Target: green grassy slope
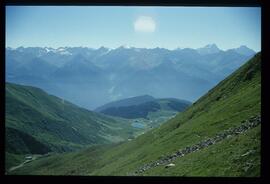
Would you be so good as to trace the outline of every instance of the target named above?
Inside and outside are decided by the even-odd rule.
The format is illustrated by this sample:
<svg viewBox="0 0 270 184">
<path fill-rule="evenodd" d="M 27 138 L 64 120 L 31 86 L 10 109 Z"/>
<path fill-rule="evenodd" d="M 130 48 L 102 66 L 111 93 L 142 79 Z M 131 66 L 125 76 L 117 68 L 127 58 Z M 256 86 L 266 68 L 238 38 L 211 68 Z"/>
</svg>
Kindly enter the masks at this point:
<svg viewBox="0 0 270 184">
<path fill-rule="evenodd" d="M 58 157 L 59 159 L 52 157 L 33 162 L 17 170 L 10 174 L 69 174 L 82 175 L 127 175 L 146 163 L 157 160 L 163 156 L 168 155 L 178 150 L 195 144 L 204 139 L 213 137 L 216 134 L 226 129 L 239 126 L 242 121 L 261 113 L 261 60 L 260 52 L 252 59 L 206 94 L 184 112 L 179 114 L 174 118 L 163 124 L 159 127 L 144 134 L 129 142 L 116 145 L 114 147 L 102 150 L 102 154 L 97 154 L 87 150 L 77 153 L 73 153 L 72 159 L 68 159 L 68 155 L 64 154 Z M 176 166 L 166 170 L 161 166 L 147 171 L 142 175 L 168 175 L 191 176 L 260 176 L 260 126 L 240 135 L 226 139 L 221 142 L 175 160 Z M 54 167 L 47 167 L 53 161 L 49 159 L 55 159 Z M 252 154 L 245 156 L 241 156 L 252 149 Z M 67 165 L 65 161 L 69 160 Z"/>
<path fill-rule="evenodd" d="M 174 163 L 176 167 L 170 168 L 165 168 L 164 166 L 160 166 L 147 171 L 142 175 L 149 176 L 147 175 L 156 176 L 222 176 L 246 176 L 253 177 L 260 176 L 260 169 L 261 165 L 260 154 L 261 149 L 260 146 L 261 141 L 260 136 L 260 132 L 261 126 L 259 126 L 242 135 L 241 135 L 227 139 L 215 145 L 211 146 L 206 149 L 195 152 L 178 159 Z"/>
<path fill-rule="evenodd" d="M 6 140 L 5 151 L 11 153 L 19 154 L 32 153 L 43 154 L 47 153 L 51 151 L 50 148 L 42 143 L 36 140 L 34 137 L 20 131 L 16 129 L 7 127 L 6 130 L 5 135 L 6 133 Z"/>
<path fill-rule="evenodd" d="M 39 89 L 34 87 L 11 84 L 12 83 L 6 83 L 6 111 L 5 115 L 6 137 L 6 149 L 11 153 L 18 153 L 22 154 L 29 153 L 39 153 L 38 149 L 33 149 L 33 147 L 44 145 L 46 147 L 51 151 L 60 152 L 74 150 L 90 145 L 109 143 L 123 141 L 136 132 L 136 129 L 132 127 L 130 123 L 127 123 L 123 120 L 120 121 L 110 117 L 86 110 L 54 96 L 50 95 Z M 22 144 L 18 144 L 19 140 Z"/>
<path fill-rule="evenodd" d="M 7 152 L 5 152 L 5 169 L 6 171 L 13 166 L 14 166 L 18 165 L 24 161 L 24 156 L 19 154 L 15 154 Z"/>
</svg>

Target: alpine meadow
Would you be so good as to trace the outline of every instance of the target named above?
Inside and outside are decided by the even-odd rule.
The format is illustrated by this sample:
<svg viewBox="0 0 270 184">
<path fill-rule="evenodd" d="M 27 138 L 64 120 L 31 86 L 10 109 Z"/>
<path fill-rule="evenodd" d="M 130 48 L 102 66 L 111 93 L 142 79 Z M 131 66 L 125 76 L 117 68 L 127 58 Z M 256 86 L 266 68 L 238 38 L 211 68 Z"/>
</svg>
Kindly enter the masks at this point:
<svg viewBox="0 0 270 184">
<path fill-rule="evenodd" d="M 199 7 L 125 6 L 17 6 L 6 6 L 5 91 L 5 167 L 5 175 L 117 176 L 194 177 L 261 177 L 261 27 L 261 7 Z"/>
</svg>

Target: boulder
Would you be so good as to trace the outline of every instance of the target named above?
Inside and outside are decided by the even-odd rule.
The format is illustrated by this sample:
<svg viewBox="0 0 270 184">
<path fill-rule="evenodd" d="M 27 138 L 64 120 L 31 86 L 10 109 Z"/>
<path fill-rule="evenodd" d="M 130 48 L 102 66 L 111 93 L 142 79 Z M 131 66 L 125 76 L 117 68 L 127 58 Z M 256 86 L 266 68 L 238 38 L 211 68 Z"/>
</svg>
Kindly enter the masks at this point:
<svg viewBox="0 0 270 184">
<path fill-rule="evenodd" d="M 173 167 L 176 165 L 172 163 L 168 164 L 164 167 L 166 168 Z"/>
</svg>

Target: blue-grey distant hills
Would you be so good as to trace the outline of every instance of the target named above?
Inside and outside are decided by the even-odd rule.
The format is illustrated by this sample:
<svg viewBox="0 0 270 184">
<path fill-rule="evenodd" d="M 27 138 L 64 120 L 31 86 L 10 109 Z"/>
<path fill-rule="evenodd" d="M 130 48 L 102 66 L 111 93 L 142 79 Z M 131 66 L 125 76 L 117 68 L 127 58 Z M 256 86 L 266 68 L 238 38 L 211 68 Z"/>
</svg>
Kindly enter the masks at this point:
<svg viewBox="0 0 270 184">
<path fill-rule="evenodd" d="M 183 111 L 192 104 L 191 102 L 184 100 L 177 99 L 173 98 L 155 98 L 149 95 L 141 95 L 143 96 L 138 96 L 125 99 L 123 99 L 106 104 L 96 109 L 95 111 L 100 112 L 104 114 L 126 118 L 130 119 L 141 118 L 147 118 L 149 117 L 149 113 L 160 113 L 164 111 L 178 112 L 182 112 Z"/>
<path fill-rule="evenodd" d="M 171 50 L 161 48 L 145 49 L 147 48 L 122 47 L 111 49 L 103 47 L 96 49 L 81 47 L 61 47 L 56 49 L 45 47 L 32 47 L 6 48 L 6 81 L 20 84 L 36 86 L 50 93 L 70 101 L 78 105 L 89 109 L 93 109 L 109 102 L 125 98 L 147 94 L 160 98 L 170 97 L 194 101 L 242 65 L 256 53 L 245 46 L 224 51 L 220 49 L 214 44 L 210 44 L 202 48 L 196 49 L 187 48 Z"/>
</svg>

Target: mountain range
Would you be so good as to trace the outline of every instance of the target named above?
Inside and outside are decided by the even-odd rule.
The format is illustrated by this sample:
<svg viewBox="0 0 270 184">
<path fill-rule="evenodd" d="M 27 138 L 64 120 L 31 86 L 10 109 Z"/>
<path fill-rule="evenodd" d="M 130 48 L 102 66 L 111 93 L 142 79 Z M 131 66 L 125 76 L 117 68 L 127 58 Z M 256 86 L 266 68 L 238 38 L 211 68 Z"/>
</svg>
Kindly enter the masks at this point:
<svg viewBox="0 0 270 184">
<path fill-rule="evenodd" d="M 223 51 L 214 44 L 210 44 L 202 48 L 196 49 L 187 48 L 171 50 L 156 47 L 152 49 L 128 47 L 120 47 L 115 49 L 111 49 L 103 47 L 96 49 L 81 47 L 61 47 L 56 49 L 45 47 L 20 47 L 15 49 L 8 47 L 6 49 L 6 81 L 18 84 L 36 86 L 52 94 L 70 101 L 75 104 L 85 108 L 92 109 L 112 101 L 147 94 L 160 98 L 164 98 L 171 97 L 193 101 L 197 99 L 215 85 L 242 65 L 256 53 L 245 46 L 233 49 Z"/>
</svg>

